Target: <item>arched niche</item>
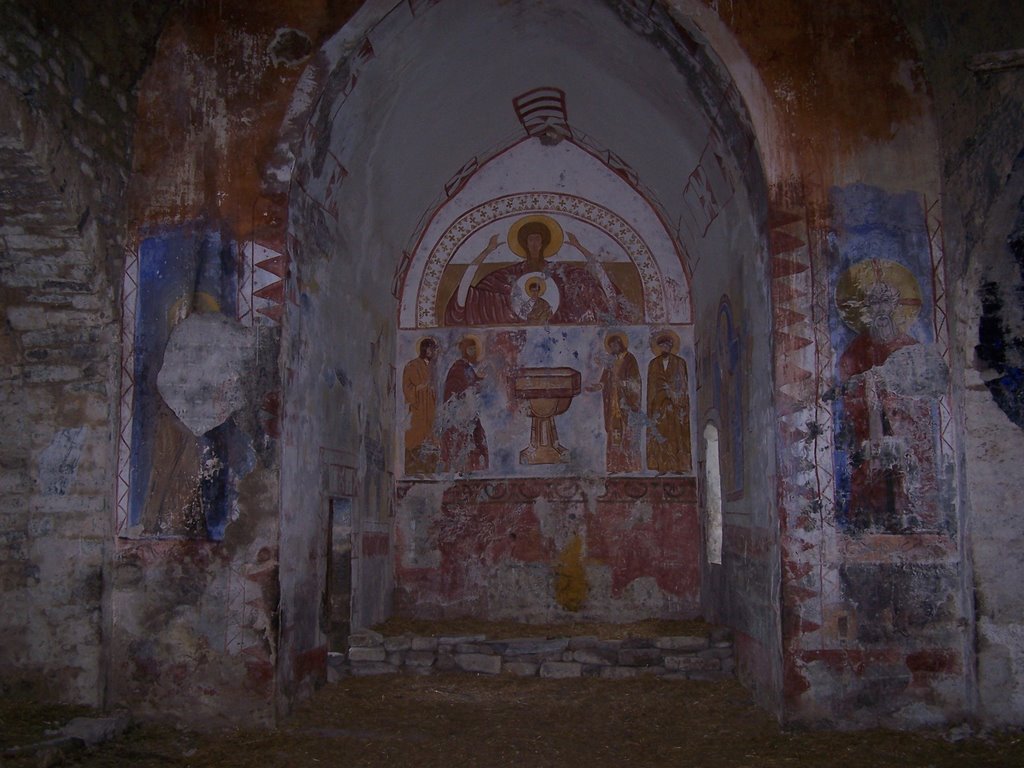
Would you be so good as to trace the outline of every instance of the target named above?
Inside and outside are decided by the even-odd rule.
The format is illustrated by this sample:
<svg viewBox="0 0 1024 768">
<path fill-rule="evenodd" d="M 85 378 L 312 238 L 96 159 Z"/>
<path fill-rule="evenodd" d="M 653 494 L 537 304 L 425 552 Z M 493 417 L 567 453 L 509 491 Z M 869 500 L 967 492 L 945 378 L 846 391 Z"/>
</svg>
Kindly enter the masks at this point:
<svg viewBox="0 0 1024 768">
<path fill-rule="evenodd" d="M 499 247 L 479 271 L 486 272 L 524 259 L 506 235 L 523 216 L 545 215 L 559 223 L 558 246 L 546 262 L 588 264 L 586 255 L 566 242 L 565 235 L 572 232 L 593 255 L 615 289 L 610 298 L 618 299 L 607 316 L 589 321 L 688 324 L 692 321 L 689 283 L 681 249 L 650 202 L 614 170 L 571 140 L 545 143 L 538 138 L 526 138 L 491 159 L 465 182 L 463 188 L 433 213 L 413 252 L 401 292 L 399 326 L 403 329 L 422 329 L 451 325 L 444 315 L 466 272 L 494 234 L 499 234 Z M 505 324 L 525 323 L 526 318 L 516 316 Z"/>
<path fill-rule="evenodd" d="M 751 331 L 770 327 L 764 227 L 768 199 L 757 139 L 738 87 L 691 20 L 657 3 L 644 11 L 617 2 L 551 3 L 446 0 L 438 3 L 369 3 L 315 59 L 291 113 L 304 134 L 292 147 L 289 248 L 292 264 L 283 339 L 282 603 L 294 607 L 282 649 L 316 647 L 316 606 L 299 598 L 317 593 L 324 569 L 322 500 L 338 477 L 352 481 L 354 544 L 390 563 L 353 586 L 363 602 L 355 623 L 383 617 L 394 591 L 397 610 L 427 616 L 468 614 L 519 619 L 677 617 L 701 614 L 699 560 L 701 541 L 693 467 L 663 469 L 650 465 L 645 433 L 640 470 L 609 473 L 601 393 L 587 391 L 610 356 L 609 335 L 621 331 L 639 370 L 643 430 L 649 426 L 647 394 L 657 332 L 671 331 L 664 345 L 687 362 L 688 424 L 705 374 L 697 357 L 703 338 L 714 339 L 720 296 L 733 294 L 738 328 L 750 335 L 749 369 L 760 381 L 747 406 L 764 416 L 771 408 L 769 334 Z M 446 379 L 472 330 L 497 371 L 515 334 L 566 342 L 535 367 L 575 369 L 594 430 L 566 448 L 587 461 L 522 462 L 534 434 L 515 382 L 504 378 L 495 411 L 521 431 L 505 445 L 504 469 L 405 472 L 404 437 L 411 426 L 404 390 L 406 366 L 418 359 L 425 337 L 433 336 L 440 349 L 432 382 L 435 409 L 444 403 Z M 586 247 L 638 276 L 640 314 L 598 321 L 527 323 L 448 324 L 442 314 L 471 262 L 494 237 L 508 249 L 508 231 L 525 215 L 548 215 Z M 773 444 L 762 439 L 743 459 L 760 470 L 747 495 L 774 499 Z M 542 192 L 554 199 L 500 215 L 486 206 Z M 539 89 L 554 96 L 538 122 L 522 100 Z M 767 619 L 747 622 L 762 648 L 778 648 Z M 565 208 L 574 201 L 608 211 L 603 223 Z M 558 574 L 582 574 L 585 581 L 560 594 Z M 503 425 L 481 421 L 485 432 L 495 436 Z M 658 285 L 679 300 L 656 299 Z M 650 256 L 631 246 L 635 234 Z"/>
</svg>

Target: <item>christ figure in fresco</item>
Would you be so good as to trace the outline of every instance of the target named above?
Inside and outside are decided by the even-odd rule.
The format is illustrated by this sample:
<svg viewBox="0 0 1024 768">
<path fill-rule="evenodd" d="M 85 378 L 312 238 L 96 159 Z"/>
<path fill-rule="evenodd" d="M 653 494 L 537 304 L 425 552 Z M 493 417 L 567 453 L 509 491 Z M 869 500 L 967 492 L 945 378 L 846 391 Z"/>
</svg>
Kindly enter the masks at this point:
<svg viewBox="0 0 1024 768">
<path fill-rule="evenodd" d="M 672 331 L 662 331 L 655 336 L 654 345 L 657 355 L 649 363 L 647 381 L 647 467 L 660 473 L 690 473 L 692 466 L 690 440 L 690 423 L 687 367 L 684 359 L 676 354 L 678 347 L 678 338 Z"/>
<path fill-rule="evenodd" d="M 419 355 L 404 366 L 402 376 L 402 389 L 409 415 L 409 424 L 405 434 L 405 470 L 407 474 L 431 473 L 435 470 L 437 449 L 433 438 L 436 409 L 436 395 L 434 381 L 434 362 L 438 346 L 434 339 L 428 337 L 419 342 Z"/>
<path fill-rule="evenodd" d="M 548 323 L 553 312 L 552 306 L 543 296 L 546 291 L 546 283 L 535 276 L 525 282 L 526 293 L 529 297 L 528 304 L 524 307 L 527 323 L 534 325 L 544 324 Z"/>
<path fill-rule="evenodd" d="M 602 391 L 604 423 L 606 434 L 606 472 L 611 473 L 635 472 L 641 470 L 640 442 L 638 436 L 641 420 L 641 382 L 639 366 L 635 357 L 628 350 L 628 340 L 625 334 L 615 332 L 608 335 L 604 343 L 610 357 L 599 382 L 588 389 L 588 391 Z"/>
<path fill-rule="evenodd" d="M 443 424 L 444 428 L 441 439 L 441 460 L 445 471 L 462 473 L 487 469 L 489 461 L 486 437 L 479 415 L 479 387 L 485 376 L 476 369 L 481 357 L 479 340 L 471 335 L 462 339 L 458 345 L 462 357 L 454 362 L 447 373 L 444 386 Z"/>
<path fill-rule="evenodd" d="M 632 321 L 632 317 L 620 317 L 618 292 L 594 254 L 583 245 L 573 233 L 564 233 L 555 219 L 542 215 L 530 215 L 519 220 L 509 229 L 508 246 L 522 260 L 496 269 L 476 280 L 484 261 L 499 247 L 499 236 L 495 234 L 466 270 L 456 293 L 448 302 L 444 315 L 444 326 L 504 325 L 529 323 L 590 324 L 609 320 Z M 563 238 L 586 259 L 586 264 L 548 261 L 561 249 Z M 540 299 L 546 289 L 552 298 Z M 549 304 L 550 314 L 546 311 L 545 304 Z"/>
</svg>

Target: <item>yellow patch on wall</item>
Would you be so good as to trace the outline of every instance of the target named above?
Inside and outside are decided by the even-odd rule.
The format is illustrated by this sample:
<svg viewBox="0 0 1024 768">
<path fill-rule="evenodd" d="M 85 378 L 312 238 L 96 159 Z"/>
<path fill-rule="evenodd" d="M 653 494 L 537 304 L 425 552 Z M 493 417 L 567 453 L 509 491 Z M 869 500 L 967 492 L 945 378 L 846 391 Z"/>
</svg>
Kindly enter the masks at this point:
<svg viewBox="0 0 1024 768">
<path fill-rule="evenodd" d="M 578 535 L 574 535 L 560 554 L 557 562 L 555 574 L 555 596 L 559 605 L 568 611 L 575 612 L 581 609 L 586 600 L 589 588 L 582 556 L 582 540 Z"/>
</svg>

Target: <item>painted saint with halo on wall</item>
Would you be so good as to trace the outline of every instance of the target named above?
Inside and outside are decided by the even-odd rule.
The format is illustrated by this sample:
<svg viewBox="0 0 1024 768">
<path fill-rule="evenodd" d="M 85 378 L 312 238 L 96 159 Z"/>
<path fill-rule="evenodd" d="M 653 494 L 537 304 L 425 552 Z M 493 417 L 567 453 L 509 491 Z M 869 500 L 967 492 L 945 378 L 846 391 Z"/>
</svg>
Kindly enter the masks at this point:
<svg viewBox="0 0 1024 768">
<path fill-rule="evenodd" d="M 679 336 L 671 330 L 661 330 L 652 335 L 651 346 L 656 355 L 648 364 L 647 389 L 647 467 L 660 473 L 689 473 L 692 469 L 688 373 L 686 361 L 677 354 L 679 347 Z"/>
<path fill-rule="evenodd" d="M 641 382 L 639 365 L 634 355 L 628 351 L 628 337 L 622 332 L 612 332 L 605 337 L 605 347 L 609 356 L 599 382 L 586 388 L 588 392 L 601 391 L 606 439 L 606 470 L 610 473 L 637 472 L 641 470 L 640 440 L 639 435 L 642 429 L 643 417 L 641 410 Z"/>
</svg>

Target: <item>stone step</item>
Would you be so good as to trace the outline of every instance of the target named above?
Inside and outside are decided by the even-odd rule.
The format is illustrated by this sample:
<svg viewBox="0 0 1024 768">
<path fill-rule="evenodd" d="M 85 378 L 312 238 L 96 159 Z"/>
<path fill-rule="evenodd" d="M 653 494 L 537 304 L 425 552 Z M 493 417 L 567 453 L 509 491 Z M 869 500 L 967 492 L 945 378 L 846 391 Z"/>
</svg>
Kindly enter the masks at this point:
<svg viewBox="0 0 1024 768">
<path fill-rule="evenodd" d="M 489 638 L 485 635 L 433 637 L 402 635 L 386 637 L 370 630 L 355 631 L 350 637 L 348 654 L 330 653 L 329 682 L 350 675 L 359 676 L 390 673 L 425 674 L 444 672 L 495 675 L 499 674 L 556 679 L 591 677 L 607 679 L 626 679 L 655 676 L 665 680 L 712 680 L 733 677 L 735 669 L 731 633 L 716 627 L 708 637 L 672 636 L 643 638 L 601 639 L 594 637 L 539 637 Z"/>
</svg>

